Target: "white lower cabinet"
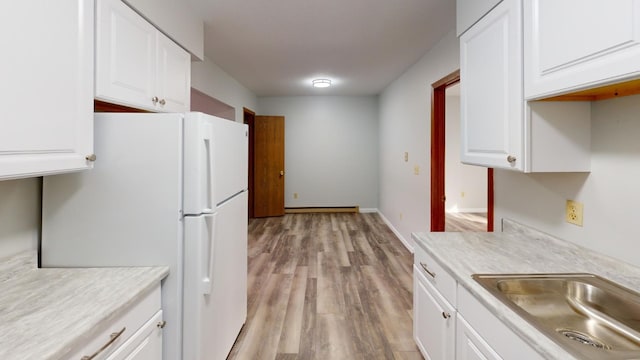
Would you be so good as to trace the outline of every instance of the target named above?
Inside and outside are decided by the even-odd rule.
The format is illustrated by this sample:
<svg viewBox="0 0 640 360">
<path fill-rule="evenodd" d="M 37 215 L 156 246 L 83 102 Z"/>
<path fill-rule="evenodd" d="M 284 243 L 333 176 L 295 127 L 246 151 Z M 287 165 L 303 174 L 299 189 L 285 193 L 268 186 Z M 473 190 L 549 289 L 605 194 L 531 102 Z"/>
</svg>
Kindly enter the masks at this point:
<svg viewBox="0 0 640 360">
<path fill-rule="evenodd" d="M 162 359 L 162 311 L 158 311 L 151 319 L 120 347 L 107 359 L 109 360 L 157 360 Z"/>
<path fill-rule="evenodd" d="M 457 315 L 456 344 L 456 359 L 461 360 L 498 360 L 502 359 L 486 342 L 464 319 L 461 315 Z"/>
<path fill-rule="evenodd" d="M 130 309 L 120 316 L 104 324 L 99 325 L 102 330 L 96 335 L 90 338 L 87 342 L 80 345 L 68 358 L 80 360 L 90 359 L 95 360 L 162 360 L 162 333 L 165 325 L 161 308 L 161 293 L 160 284 L 142 299 L 135 303 Z"/>
<path fill-rule="evenodd" d="M 457 334 L 462 337 L 457 339 L 458 347 L 462 353 L 456 355 L 456 359 L 507 359 L 530 360 L 540 360 L 544 358 L 539 354 L 492 313 L 467 290 L 458 284 L 458 300 L 457 307 L 458 315 L 461 319 L 458 324 L 462 322 L 468 327 L 466 331 L 462 328 Z M 464 348 L 469 348 L 465 353 Z"/>
<path fill-rule="evenodd" d="M 413 322 L 414 339 L 425 360 L 499 360 L 504 359 L 539 360 L 543 358 L 530 346 L 493 314 L 462 286 L 436 261 L 418 246 L 414 255 L 414 313 Z"/>
<path fill-rule="evenodd" d="M 453 359 L 455 351 L 455 319 L 456 315 L 455 308 L 446 301 L 435 288 L 421 273 L 422 270 L 414 265 L 414 338 L 423 356 L 428 360 Z"/>
</svg>

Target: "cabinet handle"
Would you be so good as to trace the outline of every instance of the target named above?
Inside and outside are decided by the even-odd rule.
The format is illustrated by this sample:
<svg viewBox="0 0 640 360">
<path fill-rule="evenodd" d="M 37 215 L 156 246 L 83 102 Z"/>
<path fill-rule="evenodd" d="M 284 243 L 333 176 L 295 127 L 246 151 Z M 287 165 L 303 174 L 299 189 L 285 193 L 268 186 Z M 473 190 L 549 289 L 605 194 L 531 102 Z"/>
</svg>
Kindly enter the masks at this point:
<svg viewBox="0 0 640 360">
<path fill-rule="evenodd" d="M 126 329 L 126 327 L 122 327 L 124 328 L 118 332 L 117 332 L 110 334 L 110 340 L 94 353 L 91 355 L 82 357 L 81 360 L 92 360 L 107 348 L 114 342 L 122 335 Z"/>
<path fill-rule="evenodd" d="M 157 96 L 153 96 L 151 100 L 152 100 L 153 104 L 155 105 L 159 100 Z"/>
<path fill-rule="evenodd" d="M 450 313 L 444 312 L 443 310 L 442 315 L 444 319 L 449 319 L 451 317 Z"/>
<path fill-rule="evenodd" d="M 425 263 L 421 262 L 420 263 L 421 266 L 431 277 L 435 278 L 436 276 L 436 274 L 428 269 L 427 265 Z"/>
<path fill-rule="evenodd" d="M 165 99 L 161 99 L 160 101 L 159 99 L 159 104 L 162 106 L 164 106 L 166 103 Z"/>
<path fill-rule="evenodd" d="M 512 164 L 516 162 L 516 157 L 511 155 L 510 155 L 508 156 L 507 157 L 507 161 Z"/>
<path fill-rule="evenodd" d="M 157 324 L 157 327 L 161 329 L 163 329 L 166 325 L 166 321 L 162 320 L 163 321 L 159 321 Z"/>
<path fill-rule="evenodd" d="M 95 154 L 91 154 L 89 155 L 88 155 L 84 158 L 88 161 L 92 161 L 90 162 L 96 161 L 97 158 Z"/>
</svg>

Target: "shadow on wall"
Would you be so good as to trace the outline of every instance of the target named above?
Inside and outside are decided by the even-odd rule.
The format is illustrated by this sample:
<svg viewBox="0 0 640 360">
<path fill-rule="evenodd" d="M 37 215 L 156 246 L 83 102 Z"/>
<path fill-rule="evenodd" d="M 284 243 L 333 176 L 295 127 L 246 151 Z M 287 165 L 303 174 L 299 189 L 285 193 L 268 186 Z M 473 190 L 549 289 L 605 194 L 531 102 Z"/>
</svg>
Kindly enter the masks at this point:
<svg viewBox="0 0 640 360">
<path fill-rule="evenodd" d="M 235 108 L 212 97 L 194 88 L 191 88 L 191 111 L 201 112 L 233 121 L 235 121 Z"/>
</svg>

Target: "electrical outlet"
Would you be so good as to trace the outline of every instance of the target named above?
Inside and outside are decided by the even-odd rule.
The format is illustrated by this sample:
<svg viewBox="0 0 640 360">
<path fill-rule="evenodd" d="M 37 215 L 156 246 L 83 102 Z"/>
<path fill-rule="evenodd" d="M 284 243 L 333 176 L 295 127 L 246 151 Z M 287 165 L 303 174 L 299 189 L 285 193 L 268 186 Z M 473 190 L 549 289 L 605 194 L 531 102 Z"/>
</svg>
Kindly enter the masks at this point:
<svg viewBox="0 0 640 360">
<path fill-rule="evenodd" d="M 580 226 L 583 226 L 583 204 L 572 200 L 566 200 L 566 207 L 565 214 L 566 222 Z"/>
<path fill-rule="evenodd" d="M 415 165 L 414 168 L 414 175 L 419 175 L 420 173 L 420 167 L 417 165 Z"/>
<path fill-rule="evenodd" d="M 407 162 L 408 162 L 409 156 L 408 152 L 404 152 L 404 161 Z"/>
</svg>

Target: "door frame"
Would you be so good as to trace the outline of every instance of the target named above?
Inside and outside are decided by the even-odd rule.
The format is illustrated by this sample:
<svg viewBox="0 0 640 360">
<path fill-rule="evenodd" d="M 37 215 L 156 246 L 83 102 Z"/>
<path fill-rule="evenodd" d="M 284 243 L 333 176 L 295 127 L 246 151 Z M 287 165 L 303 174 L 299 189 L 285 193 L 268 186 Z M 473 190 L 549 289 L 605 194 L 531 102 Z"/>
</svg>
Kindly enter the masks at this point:
<svg viewBox="0 0 640 360">
<path fill-rule="evenodd" d="M 243 122 L 248 125 L 248 218 L 254 218 L 254 164 L 255 158 L 254 139 L 255 135 L 254 130 L 256 113 L 253 111 L 243 106 Z"/>
<path fill-rule="evenodd" d="M 431 232 L 441 232 L 445 230 L 445 138 L 446 88 L 460 82 L 460 70 L 456 70 L 437 81 L 432 84 L 431 101 L 431 193 L 430 206 Z M 492 233 L 494 218 L 494 196 L 493 169 L 488 167 L 487 174 L 487 231 Z"/>
</svg>

